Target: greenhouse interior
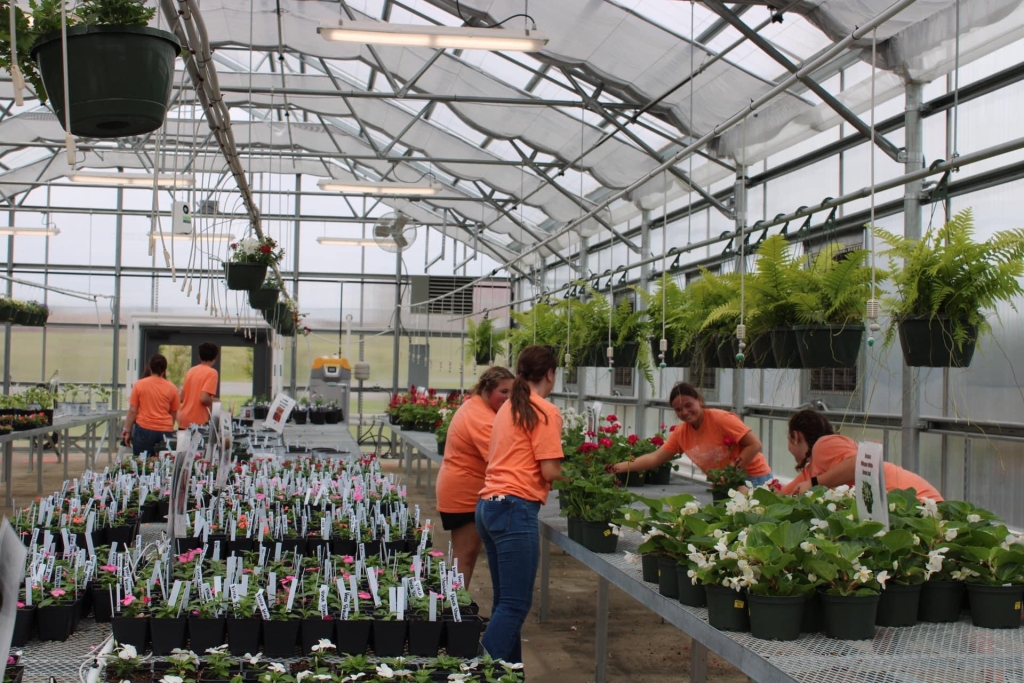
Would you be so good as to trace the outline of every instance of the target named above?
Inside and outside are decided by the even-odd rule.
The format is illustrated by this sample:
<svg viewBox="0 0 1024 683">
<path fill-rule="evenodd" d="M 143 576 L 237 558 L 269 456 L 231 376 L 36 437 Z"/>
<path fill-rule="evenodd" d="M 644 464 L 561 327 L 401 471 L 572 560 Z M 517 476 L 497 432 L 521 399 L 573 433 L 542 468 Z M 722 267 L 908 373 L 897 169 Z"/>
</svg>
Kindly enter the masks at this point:
<svg viewBox="0 0 1024 683">
<path fill-rule="evenodd" d="M 1011 199 L 1024 191 L 1024 1 L 993 0 L 0 0 L 0 233 L 3 339 L 0 675 L 3 683 L 597 682 L 1024 683 L 1024 498 L 1013 493 L 1024 478 L 1024 225 Z"/>
</svg>

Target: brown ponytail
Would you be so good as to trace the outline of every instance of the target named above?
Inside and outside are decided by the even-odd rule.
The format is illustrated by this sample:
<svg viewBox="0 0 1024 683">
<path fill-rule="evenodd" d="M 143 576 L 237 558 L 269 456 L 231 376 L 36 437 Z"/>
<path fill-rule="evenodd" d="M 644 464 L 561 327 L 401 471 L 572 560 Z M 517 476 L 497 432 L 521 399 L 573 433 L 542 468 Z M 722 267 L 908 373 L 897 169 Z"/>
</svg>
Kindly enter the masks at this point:
<svg viewBox="0 0 1024 683">
<path fill-rule="evenodd" d="M 822 437 L 834 434 L 833 428 L 825 415 L 815 410 L 802 410 L 791 416 L 788 425 L 789 433 L 798 432 L 802 434 L 808 445 L 808 451 L 807 456 L 801 464 L 796 468 L 801 471 L 811 460 L 814 445 Z"/>
<path fill-rule="evenodd" d="M 517 361 L 517 370 L 509 401 L 514 425 L 532 431 L 538 423 L 537 409 L 532 405 L 530 382 L 539 382 L 546 376 L 549 371 L 557 368 L 558 362 L 554 350 L 548 346 L 529 346 L 520 352 Z M 548 417 L 545 415 L 545 424 Z"/>
<path fill-rule="evenodd" d="M 497 388 L 502 381 L 511 379 L 515 379 L 515 375 L 507 368 L 500 366 L 492 366 L 481 374 L 475 386 L 471 389 L 470 394 L 478 396 L 483 396 L 489 394 Z"/>
</svg>

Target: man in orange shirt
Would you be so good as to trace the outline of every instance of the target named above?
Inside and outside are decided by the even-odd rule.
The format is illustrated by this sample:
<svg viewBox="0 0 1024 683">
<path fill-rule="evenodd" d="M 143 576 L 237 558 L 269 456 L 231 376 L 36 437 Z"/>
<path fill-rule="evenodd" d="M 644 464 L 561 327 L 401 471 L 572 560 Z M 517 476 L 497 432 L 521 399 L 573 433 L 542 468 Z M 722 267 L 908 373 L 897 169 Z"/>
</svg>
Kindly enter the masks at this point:
<svg viewBox="0 0 1024 683">
<path fill-rule="evenodd" d="M 219 354 L 219 347 L 215 344 L 206 342 L 199 345 L 198 350 L 200 362 L 186 373 L 181 392 L 181 410 L 179 416 L 179 429 L 187 429 L 191 424 L 203 425 L 208 422 L 212 406 L 216 398 L 219 379 L 218 373 L 213 366 Z"/>
</svg>

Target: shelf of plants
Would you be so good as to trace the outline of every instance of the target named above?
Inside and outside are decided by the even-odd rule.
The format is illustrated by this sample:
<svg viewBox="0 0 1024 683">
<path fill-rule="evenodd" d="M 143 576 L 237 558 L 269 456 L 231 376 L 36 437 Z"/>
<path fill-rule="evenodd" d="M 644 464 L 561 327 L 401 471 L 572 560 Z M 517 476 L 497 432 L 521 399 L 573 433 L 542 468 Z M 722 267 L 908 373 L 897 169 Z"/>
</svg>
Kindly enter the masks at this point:
<svg viewBox="0 0 1024 683">
<path fill-rule="evenodd" d="M 553 503 L 542 512 L 544 536 L 758 681 L 979 681 L 1024 679 L 1024 630 L 1020 629 L 1024 588 L 1024 537 L 1009 530 L 992 513 L 962 501 L 919 501 L 913 491 L 889 491 L 889 526 L 859 519 L 856 499 L 849 487 L 816 487 L 799 497 L 781 496 L 770 484 L 743 494 L 731 489 L 725 499 L 705 505 L 679 488 L 652 488 L 641 498 L 604 471 L 606 465 L 650 451 L 652 444 L 623 435 L 614 420 L 597 436 L 569 414 L 564 442 L 570 479 L 559 492 L 563 517 L 556 517 Z"/>
<path fill-rule="evenodd" d="M 419 508 L 406 506 L 405 490 L 369 456 L 351 460 L 303 456 L 231 464 L 228 473 L 197 460 L 182 491 L 188 494 L 183 537 L 167 543 L 162 525 L 144 523 L 167 514 L 175 460 L 167 454 L 142 460 L 129 458 L 112 471 L 87 473 L 15 515 L 14 526 L 29 548 L 26 573 L 29 578 L 20 595 L 15 646 L 23 648 L 26 682 L 78 667 L 112 631 L 118 645 L 101 680 L 175 680 L 291 682 L 301 670 L 326 677 L 312 680 L 384 680 L 441 681 L 456 673 L 463 681 L 519 681 L 520 668 L 476 658 L 483 622 L 448 553 L 431 548 L 431 520 L 421 520 Z"/>
</svg>

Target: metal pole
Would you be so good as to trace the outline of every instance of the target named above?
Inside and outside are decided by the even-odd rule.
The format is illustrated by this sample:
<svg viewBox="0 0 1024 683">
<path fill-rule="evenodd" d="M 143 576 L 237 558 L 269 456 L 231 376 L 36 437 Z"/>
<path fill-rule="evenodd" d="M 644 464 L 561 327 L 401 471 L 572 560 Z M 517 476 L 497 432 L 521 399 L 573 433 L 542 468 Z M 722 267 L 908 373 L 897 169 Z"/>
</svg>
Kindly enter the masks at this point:
<svg viewBox="0 0 1024 683">
<path fill-rule="evenodd" d="M 295 200 L 295 213 L 293 243 L 294 269 L 293 276 L 293 296 L 296 302 L 299 301 L 300 244 L 301 216 L 301 195 L 297 194 Z M 299 331 L 297 330 L 291 341 L 291 371 L 290 392 L 293 397 L 297 394 L 297 342 Z M 295 174 L 296 189 L 301 188 L 301 174 Z"/>
<path fill-rule="evenodd" d="M 919 370 L 905 365 L 902 370 L 902 422 L 901 465 L 914 473 L 919 470 L 920 404 Z M 905 91 L 905 173 L 914 173 L 924 168 L 923 147 L 923 129 L 920 109 L 923 98 L 923 84 L 908 81 Z M 921 197 L 923 182 L 919 179 L 906 183 L 904 198 L 904 235 L 910 239 L 920 239 L 922 232 Z"/>
<path fill-rule="evenodd" d="M 578 363 L 580 359 L 576 359 L 577 365 L 577 412 L 581 415 L 585 414 L 586 406 L 586 371 L 580 368 Z M 589 273 L 588 267 L 589 253 L 589 238 L 581 238 L 579 269 L 580 277 L 586 277 Z"/>
<path fill-rule="evenodd" d="M 609 604 L 609 581 L 601 575 L 598 585 L 596 625 L 595 650 L 596 663 L 595 672 L 595 683 L 605 683 L 607 679 L 607 651 Z"/>
<path fill-rule="evenodd" d="M 12 335 L 12 323 L 9 321 L 5 323 L 4 370 L 4 395 L 10 395 L 11 385 L 11 357 Z M 14 235 L 8 236 L 7 259 L 7 267 L 6 269 L 8 278 L 13 277 L 14 245 Z M 13 284 L 9 278 L 6 284 L 6 294 L 8 298 L 12 298 L 12 290 Z M 14 223 L 14 211 L 8 211 L 8 226 L 13 227 Z M 10 441 L 6 445 L 10 447 Z"/>
<path fill-rule="evenodd" d="M 117 192 L 116 205 L 118 212 L 115 218 L 115 250 L 114 273 L 114 297 L 112 303 L 112 342 L 111 409 L 116 410 L 120 408 L 118 391 L 120 363 L 119 353 L 120 339 L 122 248 L 123 238 L 123 216 L 120 212 L 123 206 L 123 188 L 119 188 Z"/>
<path fill-rule="evenodd" d="M 393 361 L 392 384 L 392 391 L 396 393 L 399 389 L 400 336 L 401 324 L 401 298 L 402 262 L 401 251 L 396 251 L 396 267 L 394 309 L 393 342 Z"/>
<path fill-rule="evenodd" d="M 636 415 L 634 422 L 634 433 L 643 436 L 647 435 L 646 426 L 646 416 L 647 394 L 649 389 L 644 377 L 640 376 L 640 371 L 636 371 L 638 384 L 637 393 Z M 641 215 L 640 255 L 641 259 L 647 259 L 651 257 L 650 219 L 650 211 L 645 209 Z M 638 285 L 641 291 L 648 291 L 649 280 L 651 265 L 647 263 L 641 266 Z M 646 309 L 646 300 L 642 297 L 636 297 L 637 310 Z M 585 270 L 581 275 L 586 276 Z M 647 343 L 647 339 L 640 342 Z"/>
<path fill-rule="evenodd" d="M 740 236 L 746 228 L 747 212 L 746 165 L 740 165 L 737 170 L 736 180 L 734 186 L 735 220 L 736 232 Z M 733 408 L 735 413 L 742 416 L 745 408 L 745 371 L 741 368 L 732 369 L 733 380 Z M 742 279 L 745 275 L 746 265 L 746 254 L 737 255 L 738 271 Z"/>
</svg>

